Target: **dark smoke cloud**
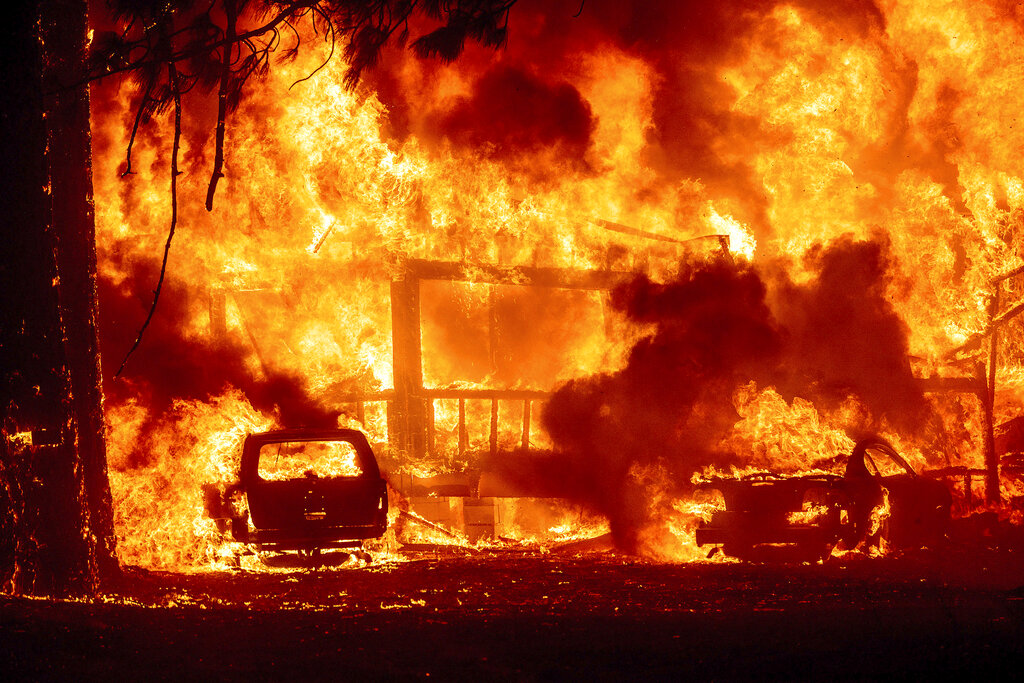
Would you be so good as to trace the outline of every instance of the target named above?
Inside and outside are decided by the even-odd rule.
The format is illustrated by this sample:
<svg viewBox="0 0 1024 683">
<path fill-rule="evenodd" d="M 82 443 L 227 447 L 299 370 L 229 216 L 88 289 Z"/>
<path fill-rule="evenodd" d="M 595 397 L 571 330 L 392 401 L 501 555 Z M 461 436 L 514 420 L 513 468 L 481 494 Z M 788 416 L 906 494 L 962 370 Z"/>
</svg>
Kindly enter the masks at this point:
<svg viewBox="0 0 1024 683">
<path fill-rule="evenodd" d="M 909 434 L 920 433 L 930 419 L 930 408 L 914 378 L 909 361 L 908 330 L 887 297 L 892 267 L 887 237 L 881 236 L 872 241 L 856 241 L 849 237 L 840 238 L 826 248 L 819 246 L 809 251 L 804 258 L 810 268 L 819 274 L 810 285 L 797 285 L 781 274 L 774 290 L 773 307 L 788 337 L 786 363 L 775 372 L 774 383 L 786 397 L 802 396 L 827 409 L 837 407 L 849 395 L 857 396 L 870 411 L 869 420 L 863 426 L 864 430 L 879 429 L 886 423 L 892 428 Z"/>
<path fill-rule="evenodd" d="M 722 452 L 720 444 L 739 419 L 732 402 L 735 389 L 752 381 L 761 387 L 776 386 L 789 400 L 797 396 L 812 400 L 826 411 L 853 397 L 862 407 L 862 422 L 849 427 L 855 431 L 888 427 L 913 433 L 928 421 L 929 407 L 916 384 L 907 357 L 906 330 L 886 297 L 890 266 L 886 239 L 864 242 L 846 238 L 812 251 L 807 262 L 818 274 L 809 284 L 797 284 L 783 271 L 723 260 L 686 266 L 673 282 L 659 285 L 642 276 L 614 291 L 611 304 L 631 321 L 653 329 L 634 346 L 622 371 L 574 380 L 560 387 L 546 406 L 542 419 L 555 444 L 555 454 L 536 471 L 507 473 L 576 500 L 608 516 L 618 546 L 636 551 L 639 533 L 650 523 L 649 490 L 636 474 L 656 465 L 678 492 L 686 489 L 693 474 L 708 465 L 742 464 L 744 454 Z"/>
<path fill-rule="evenodd" d="M 459 145 L 485 150 L 489 157 L 514 160 L 524 153 L 556 148 L 569 160 L 580 166 L 584 165 L 584 157 L 595 125 L 590 108 L 575 88 L 567 83 L 548 83 L 522 69 L 499 64 L 486 71 L 477 83 L 472 97 L 460 99 L 456 105 L 441 118 L 438 127 L 442 134 Z"/>
<path fill-rule="evenodd" d="M 186 335 L 194 295 L 189 287 L 169 274 L 164 283 L 158 310 L 145 334 L 143 342 L 129 359 L 124 371 L 117 380 L 112 377 L 135 338 L 147 312 L 158 276 L 158 264 L 134 259 L 121 265 L 127 273 L 127 279 L 116 283 L 101 276 L 99 283 L 100 316 L 99 331 L 103 359 L 104 391 L 107 402 L 115 406 L 134 398 L 150 410 L 136 451 L 128 458 L 134 466 L 147 463 L 146 440 L 168 415 L 175 400 L 207 400 L 233 387 L 241 390 L 257 410 L 277 413 L 282 426 L 336 426 L 339 412 L 323 405 L 306 394 L 302 377 L 272 370 L 254 375 L 246 361 L 252 353 L 251 348 L 229 337 L 218 339 L 212 337 L 194 338 Z"/>
<path fill-rule="evenodd" d="M 570 461 L 561 474 L 576 487 L 570 494 L 608 516 L 618 545 L 632 551 L 647 511 L 642 491 L 631 475 L 634 465 L 666 464 L 670 481 L 686 481 L 694 468 L 722 459 L 714 448 L 737 418 L 731 403 L 731 389 L 772 362 L 780 349 L 780 336 L 765 302 L 764 283 L 750 266 L 738 267 L 723 261 L 684 271 L 676 282 L 661 286 L 641 277 L 613 292 L 612 304 L 634 322 L 655 325 L 655 331 L 635 345 L 622 372 L 572 381 L 557 391 L 543 413 L 543 421 L 557 447 Z"/>
</svg>

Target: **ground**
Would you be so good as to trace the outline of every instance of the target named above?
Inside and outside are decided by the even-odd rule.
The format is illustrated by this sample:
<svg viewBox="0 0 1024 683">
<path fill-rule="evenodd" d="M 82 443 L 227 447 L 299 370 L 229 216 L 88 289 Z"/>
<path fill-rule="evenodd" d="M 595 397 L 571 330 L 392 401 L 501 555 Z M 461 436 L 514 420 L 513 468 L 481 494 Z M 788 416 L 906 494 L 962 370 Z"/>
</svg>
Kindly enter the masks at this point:
<svg viewBox="0 0 1024 683">
<path fill-rule="evenodd" d="M 221 572 L 182 575 L 127 568 L 122 585 L 97 601 L 75 602 L 0 597 L 0 666 L 6 680 L 229 680 L 324 679 L 361 680 L 422 678 L 504 680 L 657 679 L 820 679 L 913 678 L 933 674 L 1004 678 L 1024 663 L 1024 562 L 1014 555 L 965 553 L 941 557 L 847 558 L 814 565 L 753 565 L 733 563 L 664 564 L 606 552 L 575 555 L 504 551 L 453 555 L 422 553 L 400 562 L 284 573 Z"/>
</svg>

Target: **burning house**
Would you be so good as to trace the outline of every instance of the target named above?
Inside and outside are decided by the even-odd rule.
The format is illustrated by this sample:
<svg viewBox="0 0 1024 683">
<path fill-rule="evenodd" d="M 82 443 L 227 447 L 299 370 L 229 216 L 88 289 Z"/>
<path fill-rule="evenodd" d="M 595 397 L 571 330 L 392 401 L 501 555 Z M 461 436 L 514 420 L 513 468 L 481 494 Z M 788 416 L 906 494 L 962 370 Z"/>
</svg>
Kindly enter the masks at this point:
<svg viewBox="0 0 1024 683">
<path fill-rule="evenodd" d="M 236 41 L 237 53 L 214 46 L 209 64 L 187 51 L 159 71 L 127 68 L 133 54 L 164 55 L 145 30 L 134 44 L 122 16 L 94 13 L 92 47 L 110 76 L 92 84 L 91 132 L 107 452 L 120 560 L 129 565 L 186 570 L 216 567 L 231 553 L 215 520 L 204 514 L 204 490 L 229 490 L 237 481 L 245 436 L 283 429 L 355 430 L 366 435 L 389 484 L 393 548 L 432 531 L 465 544 L 483 539 L 542 543 L 607 532 L 618 550 L 674 561 L 705 558 L 694 535 L 725 503 L 707 499 L 707 481 L 842 476 L 861 438 L 875 434 L 914 475 L 946 483 L 954 518 L 982 513 L 1019 522 L 1019 440 L 1014 429 L 1022 404 L 1020 195 L 1009 92 L 1019 83 L 1015 18 L 1000 5 L 975 14 L 965 9 L 850 3 L 836 12 L 803 1 L 701 8 L 689 3 L 571 9 L 494 5 L 499 20 L 463 26 L 453 48 L 431 13 L 409 15 L 416 52 L 386 44 L 368 60 L 364 34 L 339 43 L 325 14 L 291 5 L 267 25 L 228 2 L 207 18 Z M 190 35 L 205 10 L 185 8 L 179 18 L 156 9 L 159 20 Z"/>
<path fill-rule="evenodd" d="M 156 111 L 138 132 L 133 125 L 145 89 L 111 79 L 94 86 L 92 119 L 109 457 L 122 562 L 195 569 L 218 561 L 216 525 L 202 518 L 201 486 L 231 483 L 245 434 L 276 428 L 353 428 L 367 433 L 403 511 L 469 537 L 530 537 L 527 499 L 544 498 L 542 526 L 607 520 L 617 547 L 659 558 L 697 558 L 692 533 L 705 517 L 694 480 L 767 470 L 778 475 L 839 474 L 859 435 L 883 434 L 913 467 L 948 481 L 962 514 L 1019 495 L 1000 469 L 994 429 L 1019 411 L 1020 215 L 1008 98 L 1018 75 L 1011 26 L 952 7 L 937 24 L 924 7 L 851 5 L 838 14 L 801 2 L 696 11 L 688 5 L 624 9 L 589 7 L 578 18 L 524 6 L 518 33 L 501 52 L 472 47 L 448 67 L 395 50 L 353 90 L 346 85 L 346 62 L 308 34 L 295 60 L 273 64 L 263 82 L 246 86 L 213 159 L 214 106 L 200 88 L 185 93 L 180 141 L 168 132 L 168 112 Z M 164 187 L 172 144 L 178 146 L 176 225 L 159 310 L 117 379 L 112 374 L 145 316 L 172 210 Z M 213 211 L 203 206 L 212 162 L 222 164 Z M 663 25 L 702 27 L 665 36 Z"/>
</svg>

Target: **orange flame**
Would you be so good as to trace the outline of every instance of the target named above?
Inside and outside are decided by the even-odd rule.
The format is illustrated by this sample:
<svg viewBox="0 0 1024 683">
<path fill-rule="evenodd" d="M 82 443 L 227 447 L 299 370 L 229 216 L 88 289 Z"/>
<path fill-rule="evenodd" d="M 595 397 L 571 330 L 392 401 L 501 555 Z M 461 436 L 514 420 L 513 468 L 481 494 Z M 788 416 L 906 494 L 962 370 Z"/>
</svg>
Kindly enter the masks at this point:
<svg viewBox="0 0 1024 683">
<path fill-rule="evenodd" d="M 551 148 L 511 161 L 425 134 L 429 122 L 472 94 L 478 76 L 470 66 L 397 62 L 393 74 L 416 107 L 408 136 L 393 135 L 384 96 L 342 88 L 343 63 L 337 58 L 302 84 L 325 56 L 309 48 L 251 91 L 229 123 L 226 172 L 214 214 L 202 210 L 210 155 L 208 131 L 185 130 L 179 232 L 172 253 L 170 277 L 182 293 L 174 334 L 203 348 L 227 340 L 246 351 L 240 361 L 253 378 L 298 377 L 303 393 L 345 410 L 340 423 L 362 429 L 394 470 L 441 473 L 455 467 L 460 440 L 457 400 L 437 399 L 431 404 L 438 447 L 431 462 L 413 464 L 388 448 L 387 399 L 395 388 L 389 287 L 407 259 L 588 270 L 639 271 L 668 282 L 694 248 L 685 241 L 711 234 L 727 236 L 732 258 L 787 271 L 797 284 L 814 276 L 807 252 L 842 235 L 888 236 L 895 261 L 886 296 L 907 326 L 910 351 L 929 374 L 943 371 L 948 353 L 986 329 L 992 277 L 1021 265 L 1024 183 L 1015 95 L 1024 83 L 1019 26 L 992 3 L 879 2 L 882 23 L 851 31 L 799 5 L 781 4 L 759 16 L 756 31 L 739 31 L 727 50 L 703 57 L 690 73 L 709 83 L 703 118 L 696 117 L 687 135 L 704 138 L 720 178 L 695 176 L 663 140 L 665 93 L 689 87 L 668 79 L 658 59 L 608 40 L 580 49 L 561 77 L 589 108 L 593 124 L 580 171 Z M 221 565 L 222 541 L 212 522 L 203 518 L 200 485 L 233 480 L 242 437 L 281 422 L 273 407 L 256 408 L 238 386 L 221 386 L 173 402 L 163 414 L 148 404 L 139 378 L 136 395 L 107 400 L 109 454 L 122 562 L 156 568 L 193 569 Z M 118 177 L 132 121 L 132 87 L 101 89 L 94 112 L 96 217 L 101 279 L 126 297 L 153 286 L 136 269 L 156 261 L 170 220 L 166 184 L 170 136 L 145 135 L 134 148 L 136 176 Z M 738 418 L 721 447 L 743 463 L 730 471 L 837 472 L 861 407 L 853 400 L 831 411 L 800 398 L 786 401 L 775 387 L 748 384 L 731 397 Z M 644 328 L 628 326 L 596 294 L 558 299 L 546 313 L 562 342 L 536 353 L 538 340 L 513 344 L 523 386 L 550 391 L 558 381 L 620 369 Z M 423 288 L 424 371 L 427 386 L 509 387 L 489 365 L 461 384 L 467 368 L 485 360 L 464 355 L 503 286 L 510 301 L 518 296 L 516 285 L 445 285 Z M 656 467 L 629 473 L 646 493 L 654 524 L 643 530 L 642 551 L 661 559 L 699 559 L 691 536 L 703 508 Z M 946 457 L 981 468 L 981 436 L 961 434 L 942 450 L 917 434 L 884 433 L 918 470 Z M 999 421 L 1018 415 L 1024 400 L 1020 331 L 1006 329 L 996 409 Z M 469 452 L 486 451 L 490 416 L 485 402 L 465 405 Z M 516 406 L 499 415 L 499 447 L 519 448 L 524 409 Z M 978 424 L 979 406 L 959 399 L 944 407 L 947 424 Z M 553 523 L 544 543 L 584 532 L 588 524 Z M 115 322 L 122 339 L 141 321 L 141 308 Z M 535 416 L 530 447 L 552 447 Z M 108 366 L 121 349 L 104 348 Z M 367 397 L 355 414 L 353 395 Z"/>
</svg>

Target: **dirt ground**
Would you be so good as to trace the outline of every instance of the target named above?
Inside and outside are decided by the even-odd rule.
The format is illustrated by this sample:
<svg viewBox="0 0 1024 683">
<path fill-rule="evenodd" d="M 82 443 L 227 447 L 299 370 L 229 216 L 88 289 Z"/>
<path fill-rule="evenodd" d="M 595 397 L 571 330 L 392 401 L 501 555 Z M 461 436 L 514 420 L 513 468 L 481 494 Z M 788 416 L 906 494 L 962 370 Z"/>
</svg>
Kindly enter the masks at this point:
<svg viewBox="0 0 1024 683">
<path fill-rule="evenodd" d="M 427 677 L 447 680 L 714 679 L 836 679 L 919 678 L 926 675 L 1008 678 L 1024 664 L 1024 562 L 1013 554 L 831 560 L 823 565 L 755 565 L 731 563 L 660 564 L 604 552 L 570 556 L 531 552 L 499 552 L 464 555 L 423 553 L 400 562 L 385 562 L 363 567 L 269 573 L 227 572 L 184 575 L 127 568 L 122 586 L 100 600 L 75 602 L 0 597 L 0 671 L 4 680 L 396 680 Z"/>
</svg>

